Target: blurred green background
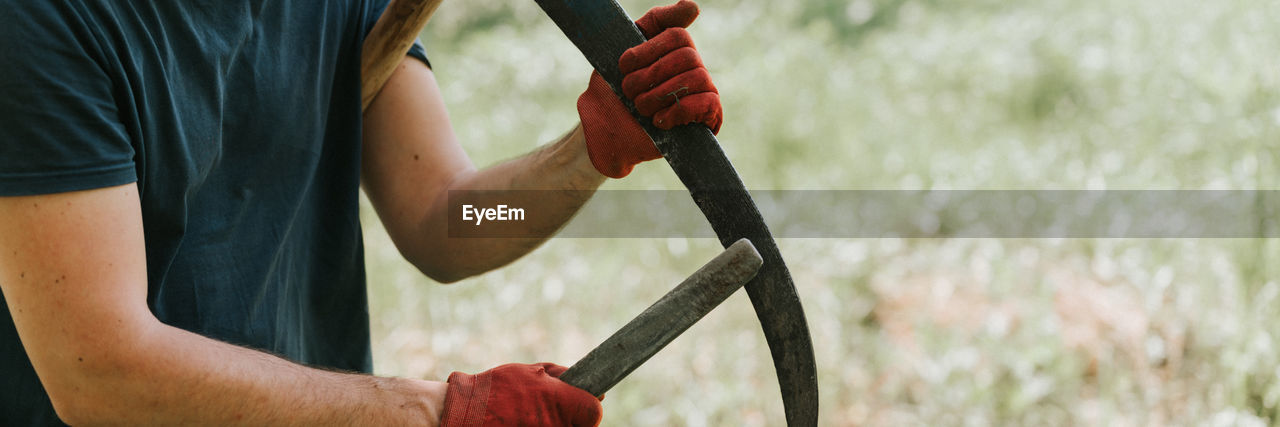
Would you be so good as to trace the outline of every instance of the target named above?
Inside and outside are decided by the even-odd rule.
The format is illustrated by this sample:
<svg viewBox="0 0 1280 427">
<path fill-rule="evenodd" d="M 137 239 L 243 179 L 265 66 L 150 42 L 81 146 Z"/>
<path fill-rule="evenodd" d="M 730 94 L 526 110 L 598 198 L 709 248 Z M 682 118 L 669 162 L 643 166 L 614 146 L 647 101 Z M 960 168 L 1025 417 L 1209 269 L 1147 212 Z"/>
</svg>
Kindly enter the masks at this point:
<svg viewBox="0 0 1280 427">
<path fill-rule="evenodd" d="M 1280 3 L 1267 0 L 1048 0 L 1013 2 L 990 0 L 702 0 L 703 16 L 690 29 L 721 91 L 727 117 L 719 139 L 751 189 L 1278 189 L 1280 122 Z M 1273 239 L 780 239 L 806 309 L 817 355 L 823 425 L 1266 425 L 1280 423 L 1280 269 L 1280 243 Z M 505 362 L 573 362 L 720 250 L 712 239 L 557 239 L 507 268 L 450 286 L 439 286 L 402 261 L 366 204 L 366 233 L 377 372 L 381 374 L 442 379 L 452 371 L 477 372 Z M 574 103 L 587 81 L 589 65 L 531 1 L 470 0 L 444 3 L 423 36 L 461 141 L 478 165 L 513 157 L 559 136 L 577 121 Z M 608 394 L 604 425 L 781 425 L 782 408 L 769 355 L 748 300 L 740 292 Z M 681 189 L 667 166 L 653 161 L 604 189 Z M 660 3 L 623 1 L 634 17 Z"/>
</svg>

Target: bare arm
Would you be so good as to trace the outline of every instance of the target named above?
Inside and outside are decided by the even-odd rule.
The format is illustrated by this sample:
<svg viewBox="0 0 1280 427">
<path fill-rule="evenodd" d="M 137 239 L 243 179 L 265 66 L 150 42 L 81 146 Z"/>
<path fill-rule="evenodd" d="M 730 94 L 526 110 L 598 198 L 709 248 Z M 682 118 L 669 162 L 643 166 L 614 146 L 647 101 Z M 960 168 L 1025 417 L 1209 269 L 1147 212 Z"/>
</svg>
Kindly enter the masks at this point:
<svg viewBox="0 0 1280 427">
<path fill-rule="evenodd" d="M 365 190 L 396 245 L 404 256 L 427 275 L 442 282 L 451 282 L 505 265 L 534 249 L 565 224 L 606 178 L 592 167 L 580 125 L 560 139 L 521 157 L 481 170 L 476 169 L 458 143 L 432 72 L 419 61 L 408 58 L 399 67 L 365 114 L 362 175 Z M 537 237 L 527 238 L 448 238 L 448 190 L 570 190 L 538 192 L 538 207 L 544 214 L 521 223 Z"/>
<path fill-rule="evenodd" d="M 438 423 L 446 384 L 441 383 L 330 372 L 302 366 L 268 354 L 223 343 L 160 323 L 146 307 L 147 279 L 142 223 L 135 184 L 105 189 L 30 197 L 0 197 L 0 285 L 25 348 L 60 417 L 69 424 L 201 424 L 300 425 L 333 424 L 405 425 Z"/>
</svg>

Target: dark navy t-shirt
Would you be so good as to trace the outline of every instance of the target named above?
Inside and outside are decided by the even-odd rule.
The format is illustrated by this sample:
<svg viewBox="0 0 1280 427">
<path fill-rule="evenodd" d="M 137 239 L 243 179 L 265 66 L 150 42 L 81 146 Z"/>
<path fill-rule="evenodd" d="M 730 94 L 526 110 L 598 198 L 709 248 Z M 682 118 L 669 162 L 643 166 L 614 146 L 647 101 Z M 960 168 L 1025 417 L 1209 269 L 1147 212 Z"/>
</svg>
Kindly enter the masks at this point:
<svg viewBox="0 0 1280 427">
<path fill-rule="evenodd" d="M 265 350 L 305 364 L 363 372 L 372 370 L 358 205 L 361 122 L 359 59 L 361 42 L 388 0 L 0 0 L 0 196 L 46 194 L 137 183 L 141 198 L 148 272 L 148 305 L 160 321 L 219 340 Z M 0 303 L 0 425 L 59 423 L 19 340 L 6 305 Z M 419 47 L 413 54 L 426 61 Z"/>
</svg>

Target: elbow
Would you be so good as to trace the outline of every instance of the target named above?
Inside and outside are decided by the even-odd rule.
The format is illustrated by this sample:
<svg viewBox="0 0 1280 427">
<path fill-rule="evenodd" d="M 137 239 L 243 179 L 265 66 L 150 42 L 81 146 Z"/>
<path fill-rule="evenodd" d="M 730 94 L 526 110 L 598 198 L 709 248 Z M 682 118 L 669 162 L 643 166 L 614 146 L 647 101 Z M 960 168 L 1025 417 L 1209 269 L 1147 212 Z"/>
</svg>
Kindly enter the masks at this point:
<svg viewBox="0 0 1280 427">
<path fill-rule="evenodd" d="M 60 360 L 59 366 L 51 372 L 41 372 L 41 381 L 57 416 L 65 423 L 70 425 L 135 424 L 139 415 L 146 415 L 147 410 L 139 410 L 153 400 L 144 391 L 157 385 L 143 380 L 145 372 L 152 363 L 143 355 L 124 346 L 98 347 L 91 352 L 88 348 L 78 348 L 69 353 L 79 355 Z"/>
<path fill-rule="evenodd" d="M 428 277 L 437 282 L 443 285 L 448 285 L 453 284 L 470 277 L 471 276 L 459 275 L 428 275 Z"/>
<path fill-rule="evenodd" d="M 456 264 L 436 261 L 437 262 L 413 262 L 413 264 L 418 270 L 429 278 L 435 281 L 446 285 L 455 283 L 474 276 L 479 273 L 468 272 L 456 267 Z"/>
<path fill-rule="evenodd" d="M 470 275 L 457 274 L 453 273 L 425 273 L 428 277 L 437 282 L 444 285 L 447 285 L 455 283 L 470 277 Z"/>
<path fill-rule="evenodd" d="M 123 425 L 136 424 L 154 414 L 158 402 L 147 392 L 146 388 L 159 386 L 141 381 L 143 375 L 133 374 L 119 370 L 109 370 L 95 368 L 63 373 L 56 380 L 45 382 L 45 388 L 55 412 L 62 421 L 69 425 Z"/>
<path fill-rule="evenodd" d="M 476 263 L 474 257 L 460 254 L 456 251 L 438 251 L 410 253 L 401 251 L 403 256 L 420 272 L 429 278 L 442 284 L 450 284 L 488 272 L 492 269 Z"/>
<path fill-rule="evenodd" d="M 483 269 L 470 268 L 465 256 L 458 255 L 456 251 L 443 250 L 438 245 L 428 248 L 397 245 L 398 250 L 403 258 L 408 261 L 420 272 L 429 278 L 442 284 L 452 284 L 488 271 Z"/>
<path fill-rule="evenodd" d="M 64 423 L 71 426 L 84 425 L 101 424 L 106 421 L 103 417 L 92 415 L 90 409 L 85 405 L 81 404 L 79 399 L 74 396 L 67 396 L 49 391 L 49 395 L 55 412 L 59 419 Z"/>
<path fill-rule="evenodd" d="M 73 426 L 88 425 L 137 425 L 141 423 L 146 423 L 149 416 L 154 415 L 154 408 L 145 410 L 136 407 L 137 402 L 126 401 L 130 397 L 123 394 L 111 395 L 103 393 L 90 392 L 86 393 L 57 393 L 50 391 L 49 395 L 54 411 L 60 420 L 67 425 Z"/>
<path fill-rule="evenodd" d="M 114 418 L 106 409 L 117 405 L 105 400 L 103 393 L 94 392 L 99 387 L 84 381 L 76 381 L 85 379 L 80 375 L 75 375 L 76 378 L 68 378 L 73 375 L 64 375 L 63 381 L 77 385 L 56 385 L 46 383 L 45 389 L 50 399 L 53 408 L 56 414 L 62 422 L 71 425 L 118 424 L 127 420 Z"/>
<path fill-rule="evenodd" d="M 483 274 L 513 262 L 515 258 L 498 260 L 486 259 L 482 256 L 466 255 L 455 252 L 444 254 L 437 252 L 432 256 L 406 257 L 418 270 L 428 277 L 442 284 L 451 284 L 469 278 Z"/>
<path fill-rule="evenodd" d="M 46 391 L 56 414 L 65 424 L 74 425 L 129 424 L 138 422 L 130 416 L 129 406 L 140 402 L 129 400 L 142 400 L 136 395 L 130 396 L 129 392 L 111 391 L 117 388 L 103 381 L 93 379 L 88 375 L 79 373 L 64 376 L 64 385 L 46 386 Z"/>
<path fill-rule="evenodd" d="M 449 284 L 457 282 L 471 276 L 463 273 L 456 267 L 458 263 L 454 262 L 445 251 L 423 245 L 416 241 L 405 239 L 397 239 L 395 234 L 391 234 L 392 240 L 402 259 L 408 262 L 421 273 L 429 278 L 442 284 Z"/>
</svg>

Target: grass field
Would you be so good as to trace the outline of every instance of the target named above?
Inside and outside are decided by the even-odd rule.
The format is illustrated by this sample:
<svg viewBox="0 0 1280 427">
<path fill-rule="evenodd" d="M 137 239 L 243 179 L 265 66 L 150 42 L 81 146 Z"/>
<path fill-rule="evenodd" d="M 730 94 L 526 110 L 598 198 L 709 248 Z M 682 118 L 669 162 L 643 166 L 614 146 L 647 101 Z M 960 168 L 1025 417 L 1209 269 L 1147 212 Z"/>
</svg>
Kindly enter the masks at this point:
<svg viewBox="0 0 1280 427">
<path fill-rule="evenodd" d="M 719 139 L 751 189 L 1280 189 L 1280 31 L 1280 3 L 1262 0 L 1193 1 L 1083 0 L 821 0 L 800 2 L 702 0 L 703 15 L 691 30 L 722 94 L 727 116 Z M 823 425 L 1268 425 L 1280 423 L 1280 268 L 1280 242 L 1268 239 L 780 239 L 806 309 L 817 355 Z M 440 379 L 455 370 L 477 372 L 505 362 L 573 362 L 719 250 L 713 239 L 557 239 L 507 268 L 450 286 L 438 286 L 401 261 L 370 211 L 365 213 L 377 372 Z M 463 145 L 479 165 L 515 156 L 557 136 L 577 121 L 574 101 L 586 84 L 589 66 L 531 2 L 472 0 L 444 5 L 424 36 Z M 739 293 L 608 394 L 604 425 L 780 425 L 782 409 L 767 348 L 746 297 Z M 605 189 L 680 189 L 666 165 L 654 161 Z M 657 3 L 624 1 L 635 17 Z"/>
</svg>

